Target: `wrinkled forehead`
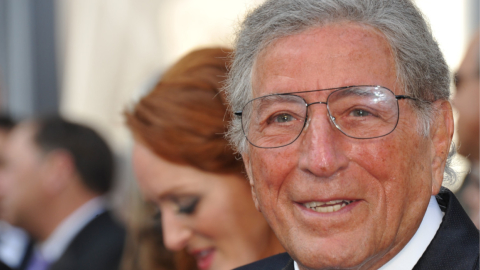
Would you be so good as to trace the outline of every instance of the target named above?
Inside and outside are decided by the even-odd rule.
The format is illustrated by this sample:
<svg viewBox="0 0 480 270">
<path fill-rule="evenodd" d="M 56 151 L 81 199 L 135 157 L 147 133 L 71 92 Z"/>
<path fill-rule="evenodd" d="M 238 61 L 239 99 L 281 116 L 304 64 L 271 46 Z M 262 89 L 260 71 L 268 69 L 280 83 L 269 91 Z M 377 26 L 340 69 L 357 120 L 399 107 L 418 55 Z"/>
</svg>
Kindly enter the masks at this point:
<svg viewBox="0 0 480 270">
<path fill-rule="evenodd" d="M 372 27 L 351 23 L 338 23 L 316 28 L 312 28 L 298 34 L 277 39 L 263 49 L 258 55 L 252 68 L 252 82 L 253 98 L 269 94 L 333 88 L 351 85 L 382 85 L 396 92 L 401 88 L 396 85 L 396 67 L 391 47 L 383 34 Z"/>
</svg>

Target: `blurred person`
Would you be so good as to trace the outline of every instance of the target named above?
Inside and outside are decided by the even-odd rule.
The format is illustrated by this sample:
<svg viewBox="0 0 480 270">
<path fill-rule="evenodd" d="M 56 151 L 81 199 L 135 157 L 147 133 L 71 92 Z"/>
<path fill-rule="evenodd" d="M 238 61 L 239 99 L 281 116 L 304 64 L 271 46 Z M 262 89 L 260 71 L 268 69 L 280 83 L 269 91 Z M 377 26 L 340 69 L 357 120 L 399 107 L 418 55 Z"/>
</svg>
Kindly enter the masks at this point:
<svg viewBox="0 0 480 270">
<path fill-rule="evenodd" d="M 26 256 L 19 269 L 52 270 L 86 270 L 99 270 L 118 269 L 119 263 L 123 248 L 125 233 L 124 228 L 115 221 L 110 211 L 106 210 L 106 204 L 102 195 L 109 191 L 113 181 L 113 158 L 111 150 L 103 139 L 91 128 L 65 120 L 57 116 L 52 116 L 22 122 L 16 126 L 7 140 L 4 158 L 4 168 L 0 175 L 5 184 L 2 190 L 2 206 L 5 213 L 4 218 L 11 224 L 25 229 L 35 241 L 35 245 Z"/>
<path fill-rule="evenodd" d="M 17 268 L 19 265 L 25 253 L 29 240 L 27 235 L 24 230 L 10 225 L 9 223 L 3 220 L 3 215 L 4 211 L 1 209 L 2 205 L 0 202 L 0 259 L 12 268 Z M 3 170 L 4 164 L 3 159 L 3 155 L 8 135 L 9 135 L 15 124 L 14 120 L 8 114 L 0 114 L 0 170 Z M 2 193 L 0 190 L 0 200 L 2 199 L 1 195 Z M 0 189 L 4 186 L 0 183 Z"/>
<path fill-rule="evenodd" d="M 153 203 L 145 201 L 140 195 L 138 188 L 130 188 L 128 192 L 130 199 L 127 206 L 129 215 L 127 221 L 128 234 L 122 262 L 122 270 L 170 270 L 187 269 L 192 270 L 196 269 L 196 263 L 193 257 L 185 253 L 184 250 L 177 252 L 173 252 L 169 250 L 164 246 L 163 241 L 160 216 L 158 209 Z"/>
<path fill-rule="evenodd" d="M 462 186 L 457 193 L 460 201 L 478 229 L 480 222 L 479 211 L 480 213 L 480 205 L 479 172 L 480 168 L 479 163 L 479 139 L 480 119 L 479 115 L 480 69 L 479 63 L 480 59 L 479 50 L 479 32 L 477 32 L 470 44 L 462 62 L 455 75 L 455 80 L 456 92 L 453 100 L 453 104 L 457 110 L 459 115 L 457 126 L 457 130 L 459 141 L 458 152 L 464 156 L 469 160 L 471 166 L 470 171 L 465 178 Z"/>
<path fill-rule="evenodd" d="M 9 115 L 5 114 L 0 114 L 0 149 L 4 149 L 6 139 L 9 133 L 13 128 L 15 126 L 15 122 Z"/>
<path fill-rule="evenodd" d="M 155 203 L 160 210 L 164 245 L 169 249 L 176 252 L 184 250 L 196 259 L 197 267 L 202 270 L 221 270 L 230 269 L 283 251 L 276 237 L 261 214 L 257 212 L 250 196 L 250 189 L 244 175 L 243 165 L 224 138 L 228 118 L 227 107 L 220 89 L 225 78 L 228 64 L 226 58 L 231 51 L 224 48 L 197 50 L 187 55 L 169 69 L 151 92 L 140 100 L 127 115 L 127 123 L 133 134 L 135 142 L 133 153 L 134 170 L 141 190 L 147 199 Z"/>
<path fill-rule="evenodd" d="M 451 145 L 454 129 L 453 116 L 450 101 L 450 74 L 447 64 L 420 11 L 411 0 L 267 0 L 247 16 L 237 33 L 233 60 L 226 89 L 235 116 L 228 134 L 243 158 L 257 209 L 262 212 L 287 252 L 238 269 L 416 269 L 479 269 L 479 232 L 461 206 L 453 193 L 442 186 L 444 178 L 451 179 L 455 176 L 449 162 L 456 151 Z"/>
</svg>

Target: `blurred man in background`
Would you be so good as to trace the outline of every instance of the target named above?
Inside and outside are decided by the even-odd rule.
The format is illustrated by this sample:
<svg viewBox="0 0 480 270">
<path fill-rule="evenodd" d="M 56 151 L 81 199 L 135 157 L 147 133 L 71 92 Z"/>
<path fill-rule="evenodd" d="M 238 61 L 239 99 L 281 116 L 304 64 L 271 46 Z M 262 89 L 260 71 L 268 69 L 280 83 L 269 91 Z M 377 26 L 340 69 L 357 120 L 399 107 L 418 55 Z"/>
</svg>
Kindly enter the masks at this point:
<svg viewBox="0 0 480 270">
<path fill-rule="evenodd" d="M 19 266 L 22 259 L 28 243 L 28 236 L 22 229 L 12 226 L 3 220 L 4 211 L 0 208 L 0 259 L 12 268 L 16 268 Z M 15 123 L 11 117 L 3 113 L 0 117 L 0 170 L 3 170 L 4 165 L 3 158 L 3 154 L 8 136 L 13 128 Z M 0 189 L 3 187 L 3 183 L 0 183 Z M 0 195 L 3 194 L 0 190 Z M 0 200 L 2 199 L 1 195 Z"/>
<path fill-rule="evenodd" d="M 460 201 L 478 229 L 480 221 L 479 213 L 480 209 L 479 204 L 479 168 L 479 127 L 479 94 L 480 88 L 479 41 L 479 34 L 478 32 L 470 44 L 466 54 L 455 76 L 456 93 L 454 98 L 453 103 L 458 112 L 459 116 L 457 127 L 459 142 L 458 152 L 468 158 L 471 164 L 470 172 L 465 179 L 461 189 L 457 193 Z"/>
<path fill-rule="evenodd" d="M 5 165 L 1 176 L 4 183 L 2 206 L 5 212 L 5 219 L 13 225 L 24 228 L 36 242 L 28 253 L 19 269 L 44 270 L 77 269 L 102 270 L 117 269 L 123 250 L 125 234 L 123 227 L 115 222 L 110 212 L 106 210 L 103 195 L 109 191 L 113 181 L 113 156 L 108 146 L 95 131 L 87 127 L 64 120 L 58 117 L 52 117 L 24 122 L 15 127 L 7 141 L 5 152 Z"/>
</svg>

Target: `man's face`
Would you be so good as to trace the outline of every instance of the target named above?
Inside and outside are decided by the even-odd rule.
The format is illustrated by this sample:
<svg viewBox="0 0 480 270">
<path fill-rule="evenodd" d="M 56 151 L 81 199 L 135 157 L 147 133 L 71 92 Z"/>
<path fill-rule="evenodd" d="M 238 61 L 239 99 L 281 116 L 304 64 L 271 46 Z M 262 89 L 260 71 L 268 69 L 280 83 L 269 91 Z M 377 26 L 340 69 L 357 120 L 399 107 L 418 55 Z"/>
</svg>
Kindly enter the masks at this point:
<svg viewBox="0 0 480 270">
<path fill-rule="evenodd" d="M 411 238 L 421 222 L 431 195 L 438 193 L 443 173 L 443 161 L 436 160 L 432 140 L 417 134 L 416 115 L 406 100 L 400 100 L 400 120 L 394 132 L 384 137 L 364 140 L 349 138 L 336 129 L 328 119 L 326 106 L 320 103 L 308 108 L 310 121 L 294 144 L 274 149 L 262 149 L 249 145 L 249 152 L 243 154 L 257 207 L 264 215 L 285 248 L 301 266 L 316 269 L 333 267 L 348 268 L 360 268 L 379 267 L 401 250 Z M 389 45 L 382 35 L 371 28 L 345 23 L 308 30 L 302 33 L 277 40 L 259 55 L 254 67 L 252 82 L 254 97 L 281 92 L 294 92 L 354 85 L 379 85 L 389 88 L 396 94 L 403 94 L 402 86 L 396 77 L 395 63 Z M 338 200 L 352 203 L 335 210 L 324 207 L 325 212 L 318 212 L 306 207 L 305 203 L 318 202 L 333 204 Z M 325 101 L 330 91 L 309 93 L 305 98 L 307 102 Z M 448 153 L 448 146 L 441 151 Z"/>
<path fill-rule="evenodd" d="M 30 223 L 29 221 L 33 216 L 37 215 L 40 207 L 38 198 L 41 196 L 42 190 L 40 181 L 42 165 L 38 148 L 33 144 L 32 139 L 33 130 L 31 126 L 27 125 L 22 125 L 14 129 L 14 130 L 8 138 L 4 153 L 4 167 L 0 174 L 0 180 L 2 187 L 0 189 L 2 198 L 0 203 L 5 220 L 14 225 L 22 227 Z"/>
</svg>

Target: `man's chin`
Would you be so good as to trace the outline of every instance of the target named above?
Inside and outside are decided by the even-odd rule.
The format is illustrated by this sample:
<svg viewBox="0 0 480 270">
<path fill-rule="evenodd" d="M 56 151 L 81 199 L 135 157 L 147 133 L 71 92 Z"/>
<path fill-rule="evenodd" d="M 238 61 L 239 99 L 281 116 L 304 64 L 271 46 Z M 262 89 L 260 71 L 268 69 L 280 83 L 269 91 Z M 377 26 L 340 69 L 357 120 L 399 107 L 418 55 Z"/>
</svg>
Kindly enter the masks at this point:
<svg viewBox="0 0 480 270">
<path fill-rule="evenodd" d="M 294 245 L 303 244 L 300 246 L 294 246 L 290 249 L 286 250 L 299 265 L 301 269 L 363 269 L 379 262 L 373 256 L 378 257 L 374 251 L 378 249 L 370 248 L 372 247 L 371 243 L 362 243 L 362 240 L 356 241 L 351 241 L 355 239 L 329 239 L 329 241 L 311 241 L 296 241 Z"/>
<path fill-rule="evenodd" d="M 363 260 L 357 260 L 357 259 L 345 256 L 343 254 L 339 257 L 319 256 L 315 256 L 307 257 L 300 259 L 295 259 L 299 266 L 301 270 L 312 269 L 318 270 L 323 269 L 362 269 L 362 265 L 363 266 L 368 263 L 367 257 Z"/>
</svg>

